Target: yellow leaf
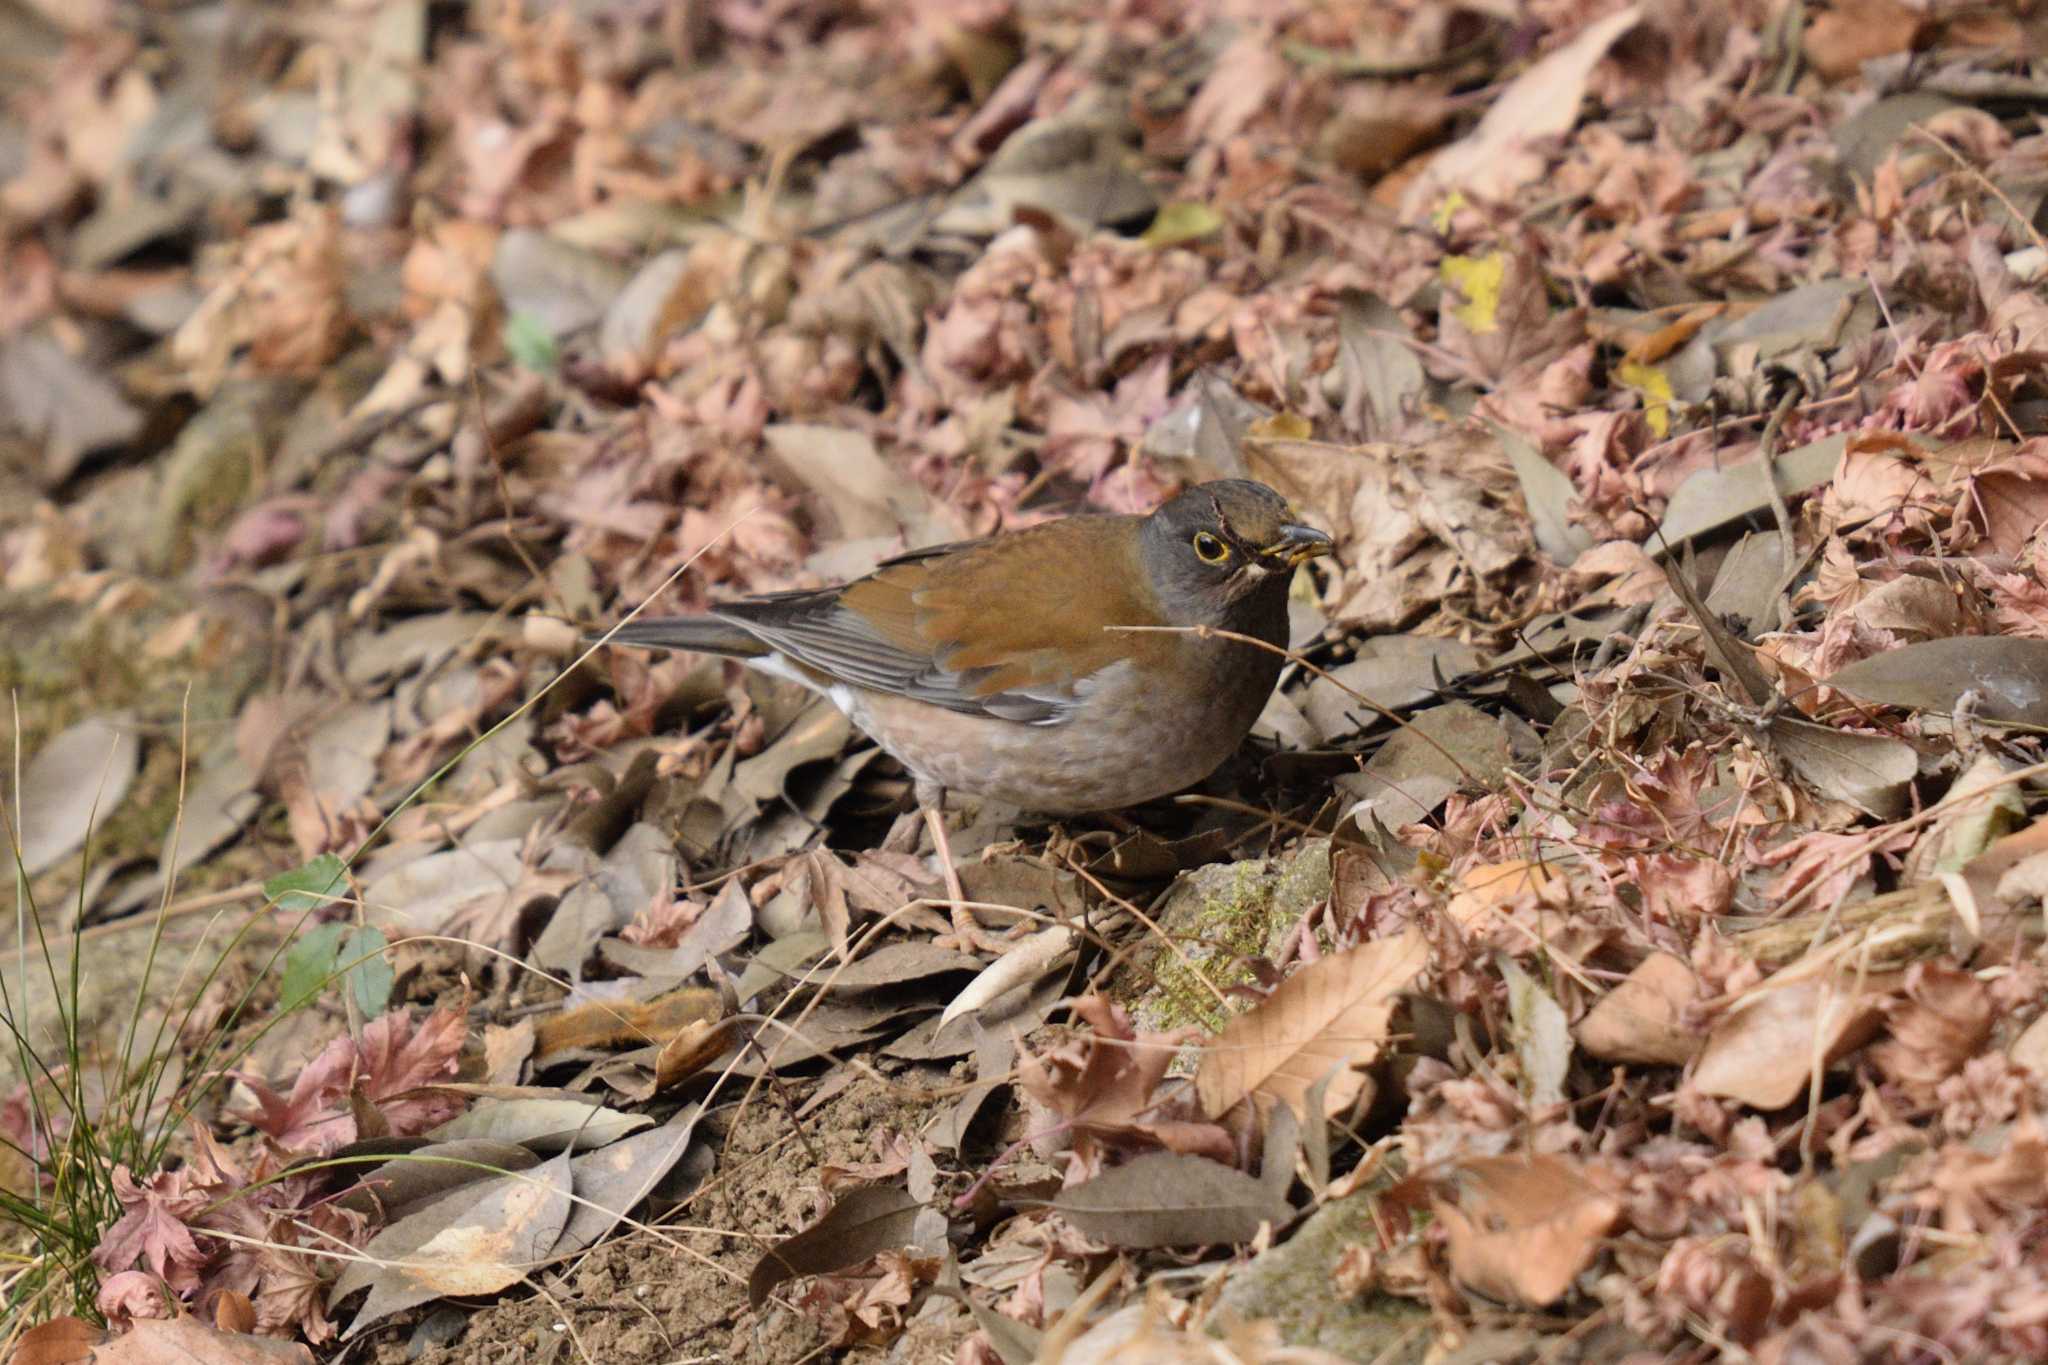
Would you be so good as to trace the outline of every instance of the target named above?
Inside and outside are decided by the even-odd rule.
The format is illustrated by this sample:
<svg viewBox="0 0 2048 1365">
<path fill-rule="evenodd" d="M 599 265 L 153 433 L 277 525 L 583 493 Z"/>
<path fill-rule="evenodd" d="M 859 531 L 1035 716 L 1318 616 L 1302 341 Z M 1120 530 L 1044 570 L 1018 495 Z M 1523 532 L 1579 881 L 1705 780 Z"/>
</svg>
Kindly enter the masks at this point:
<svg viewBox="0 0 2048 1365">
<path fill-rule="evenodd" d="M 1461 191 L 1454 190 L 1444 196 L 1433 211 L 1432 221 L 1436 231 L 1440 233 L 1448 233 L 1455 215 L 1467 203 Z"/>
<path fill-rule="evenodd" d="M 1200 239 L 1216 232 L 1223 226 L 1223 217 L 1216 209 L 1204 204 L 1176 200 L 1162 206 L 1142 236 L 1144 243 L 1157 248 L 1168 247 Z"/>
<path fill-rule="evenodd" d="M 1669 377 L 1661 367 L 1632 361 L 1624 361 L 1617 367 L 1616 376 L 1625 385 L 1638 391 L 1642 395 L 1646 419 L 1654 434 L 1661 438 L 1668 435 L 1673 392 Z"/>
<path fill-rule="evenodd" d="M 1312 427 L 1308 420 L 1296 414 L 1281 412 L 1254 421 L 1244 430 L 1247 439 L 1308 440 L 1312 434 Z"/>
<path fill-rule="evenodd" d="M 1454 316 L 1473 334 L 1480 335 L 1498 331 L 1498 314 L 1507 258 L 1499 251 L 1480 257 L 1450 256 L 1441 261 L 1440 272 L 1443 280 L 1459 291 L 1465 301 L 1452 310 Z"/>
</svg>

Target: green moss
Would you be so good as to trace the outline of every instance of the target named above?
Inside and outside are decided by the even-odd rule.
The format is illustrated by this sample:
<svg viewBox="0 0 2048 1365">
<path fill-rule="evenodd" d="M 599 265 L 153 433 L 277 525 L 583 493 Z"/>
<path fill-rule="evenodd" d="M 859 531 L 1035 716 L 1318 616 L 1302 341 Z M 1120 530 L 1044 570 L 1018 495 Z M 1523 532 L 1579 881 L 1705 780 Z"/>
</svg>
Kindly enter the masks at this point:
<svg viewBox="0 0 2048 1365">
<path fill-rule="evenodd" d="M 1249 960 L 1273 955 L 1302 913 L 1330 891 L 1330 861 L 1327 841 L 1316 840 L 1305 845 L 1284 861 L 1253 860 L 1206 866 L 1183 875 L 1160 908 L 1157 922 L 1179 952 L 1155 944 L 1119 982 L 1119 993 L 1143 1028 L 1165 1030 L 1191 1026 L 1214 1032 L 1224 1024 L 1232 1010 L 1217 999 L 1218 992 L 1252 981 Z"/>
<path fill-rule="evenodd" d="M 1146 1011 L 1161 1029 L 1197 1026 L 1213 1032 L 1222 1026 L 1228 1015 L 1214 993 L 1251 980 L 1248 959 L 1261 953 L 1272 930 L 1273 880 L 1261 862 L 1240 862 L 1211 870 L 1224 874 L 1204 889 L 1187 914 L 1161 922 L 1186 957 L 1161 949 L 1152 962 L 1154 986 L 1147 994 Z"/>
</svg>

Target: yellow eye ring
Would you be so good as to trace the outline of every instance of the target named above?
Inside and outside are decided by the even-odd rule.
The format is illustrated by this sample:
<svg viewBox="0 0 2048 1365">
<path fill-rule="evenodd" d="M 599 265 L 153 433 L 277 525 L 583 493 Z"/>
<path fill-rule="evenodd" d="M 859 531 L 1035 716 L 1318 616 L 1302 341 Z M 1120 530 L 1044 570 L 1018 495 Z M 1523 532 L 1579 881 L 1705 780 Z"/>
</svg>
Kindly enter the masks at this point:
<svg viewBox="0 0 2048 1365">
<path fill-rule="evenodd" d="M 1228 561 L 1230 557 L 1230 549 L 1221 539 L 1207 531 L 1197 531 L 1190 540 L 1197 555 L 1205 564 L 1220 565 Z"/>
</svg>

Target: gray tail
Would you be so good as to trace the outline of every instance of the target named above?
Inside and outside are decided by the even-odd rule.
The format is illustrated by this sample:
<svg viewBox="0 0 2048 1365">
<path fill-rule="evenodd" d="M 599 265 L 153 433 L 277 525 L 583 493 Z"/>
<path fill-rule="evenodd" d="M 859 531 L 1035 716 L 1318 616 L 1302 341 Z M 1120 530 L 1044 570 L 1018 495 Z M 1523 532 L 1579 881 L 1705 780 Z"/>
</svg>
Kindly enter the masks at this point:
<svg viewBox="0 0 2048 1365">
<path fill-rule="evenodd" d="M 588 637 L 592 642 L 604 637 L 611 644 L 665 648 L 745 659 L 764 655 L 770 651 L 760 639 L 732 622 L 713 616 L 694 616 L 641 618 L 623 624 L 607 637 L 599 632 Z"/>
</svg>

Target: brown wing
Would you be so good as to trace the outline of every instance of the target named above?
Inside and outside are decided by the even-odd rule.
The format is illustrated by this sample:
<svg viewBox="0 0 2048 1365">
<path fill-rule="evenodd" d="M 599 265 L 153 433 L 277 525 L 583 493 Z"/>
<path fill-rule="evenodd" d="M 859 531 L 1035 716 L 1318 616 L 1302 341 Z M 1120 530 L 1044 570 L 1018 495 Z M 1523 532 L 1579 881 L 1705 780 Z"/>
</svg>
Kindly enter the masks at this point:
<svg viewBox="0 0 2048 1365">
<path fill-rule="evenodd" d="M 842 589 L 776 595 L 723 605 L 715 613 L 829 679 L 922 700 L 957 712 L 1056 725 L 1085 691 L 1089 677 L 1133 651 L 1134 637 L 1105 630 L 1104 626 L 1159 624 L 1161 619 L 1149 602 L 1137 556 L 1137 517 L 1082 517 L 900 558 Z"/>
</svg>

